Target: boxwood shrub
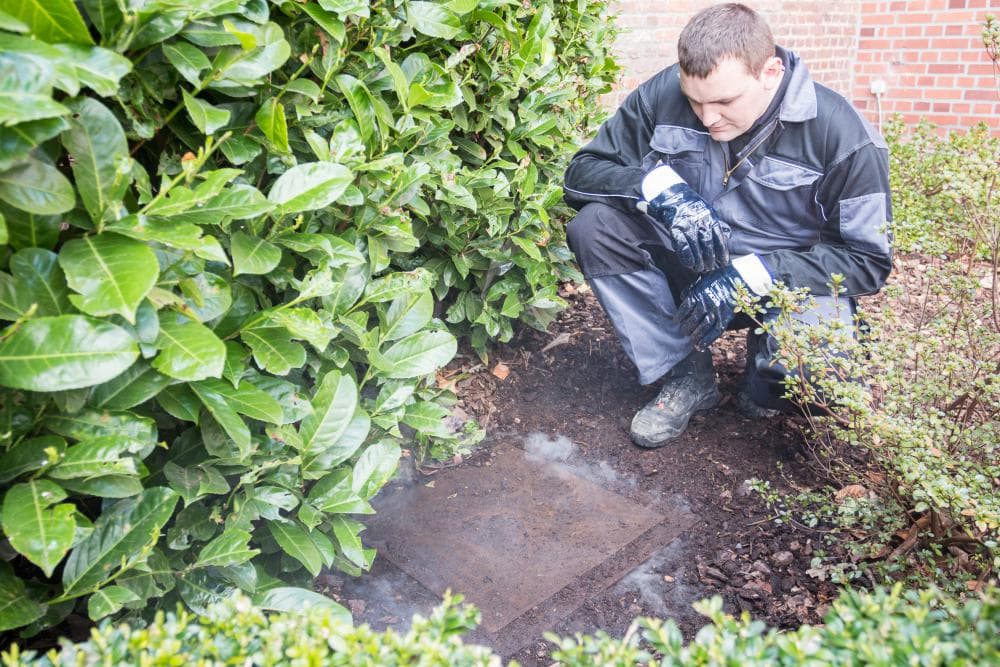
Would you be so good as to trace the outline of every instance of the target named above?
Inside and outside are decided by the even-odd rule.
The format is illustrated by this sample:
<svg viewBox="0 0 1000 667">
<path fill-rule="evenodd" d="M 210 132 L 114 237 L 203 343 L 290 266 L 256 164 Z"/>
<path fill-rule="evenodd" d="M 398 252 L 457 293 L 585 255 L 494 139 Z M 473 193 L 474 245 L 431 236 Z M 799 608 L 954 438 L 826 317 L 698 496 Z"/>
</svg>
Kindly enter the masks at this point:
<svg viewBox="0 0 1000 667">
<path fill-rule="evenodd" d="M 999 664 L 1000 658 L 1000 597 L 993 587 L 980 596 L 963 602 L 934 590 L 904 592 L 898 587 L 872 593 L 846 592 L 832 606 L 822 626 L 804 626 L 792 632 L 779 632 L 747 617 L 734 618 L 723 613 L 719 597 L 695 605 L 711 621 L 687 644 L 674 622 L 639 618 L 621 640 L 603 634 L 570 638 L 548 637 L 556 645 L 551 657 L 559 664 L 575 667 L 629 666 L 643 664 L 664 666 L 729 665 L 749 666 L 908 665 L 959 667 Z M 341 613 L 328 609 L 267 615 L 244 599 L 222 603 L 201 617 L 183 610 L 159 614 L 146 628 L 103 622 L 86 642 L 67 643 L 45 654 L 23 653 L 15 646 L 2 655 L 5 667 L 115 665 L 368 665 L 383 667 L 394 665 L 500 665 L 503 661 L 488 648 L 464 644 L 460 637 L 478 623 L 479 614 L 473 607 L 460 606 L 461 596 L 448 597 L 427 619 L 416 615 L 408 632 L 374 632 L 367 626 L 353 627 Z"/>
</svg>

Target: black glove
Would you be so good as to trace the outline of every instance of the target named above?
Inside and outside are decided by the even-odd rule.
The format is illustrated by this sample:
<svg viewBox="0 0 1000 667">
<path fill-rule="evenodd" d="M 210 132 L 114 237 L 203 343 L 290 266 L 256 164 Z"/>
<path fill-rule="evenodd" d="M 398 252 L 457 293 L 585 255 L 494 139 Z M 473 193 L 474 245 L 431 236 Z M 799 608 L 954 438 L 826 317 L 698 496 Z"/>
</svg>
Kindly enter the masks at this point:
<svg viewBox="0 0 1000 667">
<path fill-rule="evenodd" d="M 663 165 L 650 172 L 643 181 L 642 190 L 648 201 L 646 212 L 664 226 L 681 264 L 697 273 L 704 273 L 729 264 L 728 239 L 731 231 L 728 225 L 719 219 L 708 204 L 668 166 Z"/>
<path fill-rule="evenodd" d="M 751 293 L 761 297 L 769 292 L 773 284 L 773 278 L 771 270 L 761 257 L 754 253 L 734 258 L 732 263 L 704 275 L 694 284 L 685 289 L 681 295 L 681 302 L 675 317 L 683 333 L 690 338 L 697 349 L 705 349 L 720 336 L 734 317 L 736 304 L 736 281 L 743 283 Z"/>
</svg>

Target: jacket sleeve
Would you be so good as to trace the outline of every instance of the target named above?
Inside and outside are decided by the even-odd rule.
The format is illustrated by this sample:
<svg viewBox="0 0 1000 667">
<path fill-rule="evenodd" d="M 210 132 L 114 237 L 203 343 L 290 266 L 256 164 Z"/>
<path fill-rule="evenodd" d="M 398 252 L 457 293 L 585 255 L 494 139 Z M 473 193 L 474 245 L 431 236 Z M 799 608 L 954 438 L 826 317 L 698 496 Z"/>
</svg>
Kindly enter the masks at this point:
<svg viewBox="0 0 1000 667">
<path fill-rule="evenodd" d="M 651 114 L 643 98 L 643 89 L 640 87 L 629 95 L 614 115 L 601 125 L 595 138 L 575 154 L 571 160 L 564 179 L 564 198 L 569 205 L 578 210 L 590 202 L 600 202 L 634 213 L 636 204 L 641 198 L 640 184 L 645 172 L 642 159 L 651 151 L 649 145 L 654 125 Z"/>
<path fill-rule="evenodd" d="M 806 287 L 814 294 L 825 295 L 830 293 L 830 275 L 836 273 L 844 275 L 844 296 L 852 297 L 875 293 L 882 288 L 892 268 L 891 206 L 888 169 L 888 151 L 883 142 L 867 143 L 832 165 L 817 187 L 816 199 L 824 217 L 820 242 L 807 250 L 785 249 L 760 254 L 762 259 L 774 278 L 793 288 Z"/>
</svg>

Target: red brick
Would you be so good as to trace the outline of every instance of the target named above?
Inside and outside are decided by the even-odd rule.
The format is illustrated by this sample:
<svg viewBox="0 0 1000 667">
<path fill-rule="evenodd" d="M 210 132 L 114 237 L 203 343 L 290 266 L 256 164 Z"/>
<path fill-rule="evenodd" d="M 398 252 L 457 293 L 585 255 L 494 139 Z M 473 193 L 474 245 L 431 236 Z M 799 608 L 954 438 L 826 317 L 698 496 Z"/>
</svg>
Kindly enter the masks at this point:
<svg viewBox="0 0 1000 667">
<path fill-rule="evenodd" d="M 998 92 L 994 90 L 969 89 L 964 92 L 964 99 L 969 100 L 993 101 L 997 100 Z"/>
<path fill-rule="evenodd" d="M 928 74 L 959 74 L 964 73 L 965 68 L 961 65 L 955 64 L 932 64 L 927 67 Z"/>
</svg>

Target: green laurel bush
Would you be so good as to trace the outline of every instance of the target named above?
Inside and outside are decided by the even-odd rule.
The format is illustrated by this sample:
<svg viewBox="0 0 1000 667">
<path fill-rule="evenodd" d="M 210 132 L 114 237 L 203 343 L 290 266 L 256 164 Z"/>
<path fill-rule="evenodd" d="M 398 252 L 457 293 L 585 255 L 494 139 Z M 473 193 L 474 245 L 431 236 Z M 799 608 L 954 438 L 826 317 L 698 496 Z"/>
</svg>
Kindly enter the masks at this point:
<svg viewBox="0 0 1000 667">
<path fill-rule="evenodd" d="M 605 1 L 229 0 L 11 0 L 0 8 L 0 495 L 0 629 L 32 634 L 78 611 L 93 619 L 182 601 L 197 611 L 240 590 L 266 609 L 289 609 L 306 603 L 341 608 L 307 588 L 323 566 L 357 572 L 369 567 L 374 553 L 360 541 L 370 499 L 393 473 L 406 438 L 458 439 L 433 374 L 456 354 L 456 334 L 467 334 L 482 353 L 488 340 L 510 338 L 514 320 L 543 327 L 563 304 L 555 292 L 559 278 L 575 276 L 561 232 L 561 174 L 566 158 L 601 117 L 596 100 L 616 73 Z"/>
<path fill-rule="evenodd" d="M 1000 598 L 995 588 L 965 602 L 931 589 L 904 593 L 897 587 L 868 592 L 846 592 L 835 601 L 822 624 L 782 633 L 744 614 L 738 619 L 723 613 L 721 598 L 706 599 L 694 606 L 711 621 L 687 644 L 673 620 L 638 619 L 623 638 L 613 638 L 603 632 L 566 638 L 546 636 L 555 646 L 551 658 L 566 667 L 739 665 L 760 666 L 895 665 L 914 664 L 951 667 L 996 664 L 1000 658 Z M 81 666 L 114 664 L 283 665 L 358 665 L 497 666 L 504 662 L 488 648 L 464 644 L 461 636 L 478 624 L 479 612 L 468 606 L 459 606 L 462 597 L 448 595 L 427 619 L 417 615 L 405 635 L 390 630 L 378 634 L 365 625 L 354 628 L 342 615 L 327 609 L 266 615 L 243 599 L 214 606 L 210 614 L 199 617 L 185 611 L 158 614 L 152 623 L 142 628 L 103 622 L 84 643 L 63 642 L 60 648 L 41 655 L 12 648 L 1 655 L 5 667 Z"/>
</svg>

